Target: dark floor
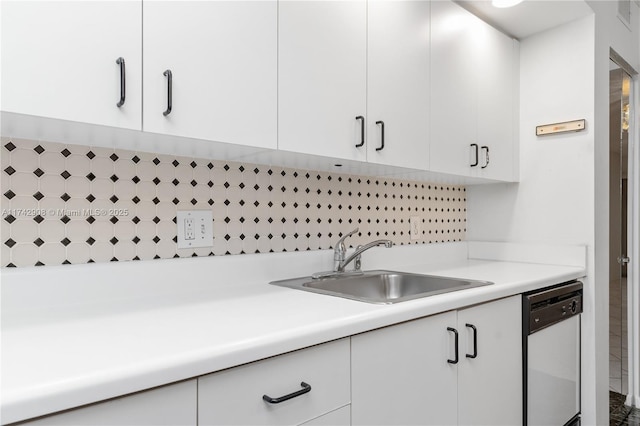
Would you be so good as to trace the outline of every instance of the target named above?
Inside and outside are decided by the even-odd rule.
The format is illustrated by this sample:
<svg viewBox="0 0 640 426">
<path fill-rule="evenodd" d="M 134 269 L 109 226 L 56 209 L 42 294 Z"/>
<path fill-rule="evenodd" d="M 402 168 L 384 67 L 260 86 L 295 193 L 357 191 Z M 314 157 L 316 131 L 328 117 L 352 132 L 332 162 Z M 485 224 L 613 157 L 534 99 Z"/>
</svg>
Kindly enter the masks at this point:
<svg viewBox="0 0 640 426">
<path fill-rule="evenodd" d="M 632 408 L 624 405 L 625 396 L 610 390 L 610 426 L 640 426 L 640 408 Z"/>
</svg>

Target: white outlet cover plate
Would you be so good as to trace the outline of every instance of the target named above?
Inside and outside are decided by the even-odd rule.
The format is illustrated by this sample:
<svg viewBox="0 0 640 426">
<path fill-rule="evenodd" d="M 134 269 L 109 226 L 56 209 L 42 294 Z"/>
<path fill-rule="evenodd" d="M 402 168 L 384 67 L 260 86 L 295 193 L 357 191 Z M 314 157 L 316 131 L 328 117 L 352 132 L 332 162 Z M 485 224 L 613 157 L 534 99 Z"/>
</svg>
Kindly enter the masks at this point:
<svg viewBox="0 0 640 426">
<path fill-rule="evenodd" d="M 192 210 L 190 211 L 177 211 L 177 241 L 178 249 L 183 249 L 205 247 L 213 247 L 213 216 L 211 210 Z M 185 219 L 193 217 L 194 221 L 195 238 L 191 240 L 185 240 Z"/>
</svg>

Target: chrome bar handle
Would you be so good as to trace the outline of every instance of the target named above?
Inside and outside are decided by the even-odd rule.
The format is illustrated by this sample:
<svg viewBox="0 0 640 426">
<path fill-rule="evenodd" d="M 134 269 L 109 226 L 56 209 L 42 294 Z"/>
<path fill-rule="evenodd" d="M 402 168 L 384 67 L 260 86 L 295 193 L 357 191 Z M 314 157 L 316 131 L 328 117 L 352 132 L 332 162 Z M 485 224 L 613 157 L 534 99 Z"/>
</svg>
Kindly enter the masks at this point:
<svg viewBox="0 0 640 426">
<path fill-rule="evenodd" d="M 354 146 L 358 148 L 363 146 L 365 142 L 365 118 L 362 116 L 356 116 L 355 119 L 360 121 L 361 135 L 361 142 L 359 143 Z"/>
<path fill-rule="evenodd" d="M 120 67 L 120 99 L 117 105 L 118 109 L 119 108 L 124 105 L 126 96 L 126 92 L 125 69 L 125 61 L 123 57 L 119 57 L 116 62 Z"/>
<path fill-rule="evenodd" d="M 167 108 L 163 113 L 164 117 L 165 116 L 169 115 L 172 111 L 172 74 L 171 70 L 168 69 L 164 71 L 163 75 L 167 77 Z"/>
</svg>

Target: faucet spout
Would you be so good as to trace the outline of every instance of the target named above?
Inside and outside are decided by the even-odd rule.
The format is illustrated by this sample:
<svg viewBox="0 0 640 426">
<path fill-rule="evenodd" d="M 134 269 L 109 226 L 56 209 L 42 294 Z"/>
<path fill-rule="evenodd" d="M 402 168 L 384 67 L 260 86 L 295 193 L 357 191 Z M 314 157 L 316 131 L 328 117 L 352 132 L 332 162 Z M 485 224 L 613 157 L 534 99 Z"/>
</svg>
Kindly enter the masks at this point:
<svg viewBox="0 0 640 426">
<path fill-rule="evenodd" d="M 374 241 L 359 247 L 349 256 L 338 264 L 336 268 L 336 272 L 344 272 L 345 267 L 351 262 L 355 259 L 359 257 L 362 253 L 374 247 L 380 246 L 384 246 L 386 248 L 391 248 L 393 245 L 392 241 L 382 239 L 384 240 L 376 240 Z"/>
</svg>

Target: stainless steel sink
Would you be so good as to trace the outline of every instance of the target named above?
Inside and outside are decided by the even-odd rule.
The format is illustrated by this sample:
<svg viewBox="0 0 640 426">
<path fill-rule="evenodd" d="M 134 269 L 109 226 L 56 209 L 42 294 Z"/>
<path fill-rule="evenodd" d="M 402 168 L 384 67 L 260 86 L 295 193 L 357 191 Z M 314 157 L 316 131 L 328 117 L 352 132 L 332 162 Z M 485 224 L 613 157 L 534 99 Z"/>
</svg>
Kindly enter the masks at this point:
<svg viewBox="0 0 640 426">
<path fill-rule="evenodd" d="M 380 304 L 390 304 L 455 291 L 493 284 L 486 281 L 469 280 L 427 275 L 380 270 L 358 273 L 346 273 L 318 279 L 307 277 L 270 282 L 270 284 L 361 301 Z"/>
</svg>

